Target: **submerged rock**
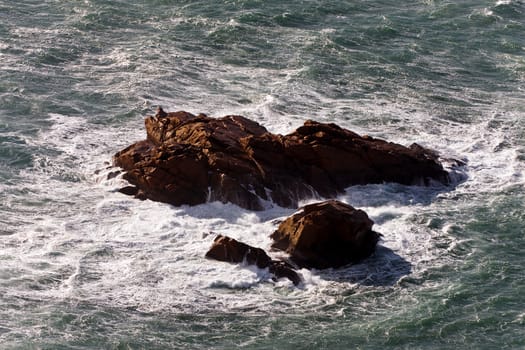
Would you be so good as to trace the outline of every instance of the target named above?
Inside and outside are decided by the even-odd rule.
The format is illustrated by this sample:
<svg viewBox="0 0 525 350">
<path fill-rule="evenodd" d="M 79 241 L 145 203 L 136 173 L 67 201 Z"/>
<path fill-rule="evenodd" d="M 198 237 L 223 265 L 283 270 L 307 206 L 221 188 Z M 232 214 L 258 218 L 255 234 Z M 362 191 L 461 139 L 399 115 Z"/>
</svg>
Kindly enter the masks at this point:
<svg viewBox="0 0 525 350">
<path fill-rule="evenodd" d="M 185 112 L 170 112 L 159 111 L 156 116 L 145 118 L 147 139 L 136 143 L 114 155 L 114 164 L 125 169 L 124 178 L 137 188 L 136 192 L 143 198 L 179 205 L 185 204 L 194 205 L 216 200 L 223 202 L 231 202 L 247 209 L 264 210 L 264 201 L 270 200 L 283 207 L 297 207 L 298 200 L 320 197 L 334 197 L 350 185 L 389 182 L 424 185 L 434 181 L 445 184 L 449 183 L 449 176 L 440 163 L 436 154 L 416 144 L 407 147 L 366 136 L 361 136 L 336 125 L 307 121 L 293 133 L 285 136 L 272 134 L 259 124 L 241 116 L 228 116 L 217 119 Z M 134 193 L 128 189 L 124 193 Z"/>
<path fill-rule="evenodd" d="M 302 267 L 322 269 L 332 267 L 340 267 L 347 264 L 357 262 L 373 254 L 380 235 L 372 229 L 373 222 L 364 211 L 356 209 L 349 205 L 338 201 L 331 200 L 304 206 L 296 213 L 282 222 L 277 229 L 271 236 L 274 241 L 272 248 L 285 251 L 289 254 L 292 261 Z"/>
<path fill-rule="evenodd" d="M 272 260 L 263 249 L 253 247 L 226 236 L 218 235 L 215 239 L 213 244 L 209 251 L 206 254 L 206 258 L 233 263 L 245 263 L 249 265 L 255 265 L 262 269 L 268 268 L 270 273 L 271 273 L 277 278 L 287 278 L 292 281 L 297 286 L 302 280 L 299 274 L 293 270 L 291 266 L 282 261 Z"/>
</svg>

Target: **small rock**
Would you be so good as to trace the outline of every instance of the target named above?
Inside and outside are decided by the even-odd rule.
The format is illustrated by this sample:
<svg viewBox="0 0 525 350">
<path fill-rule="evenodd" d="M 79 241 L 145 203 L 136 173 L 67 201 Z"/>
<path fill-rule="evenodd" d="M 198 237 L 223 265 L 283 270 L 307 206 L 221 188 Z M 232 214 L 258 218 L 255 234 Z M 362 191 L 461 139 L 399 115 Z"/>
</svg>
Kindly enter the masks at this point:
<svg viewBox="0 0 525 350">
<path fill-rule="evenodd" d="M 135 186 L 126 186 L 118 190 L 118 192 L 122 193 L 126 195 L 134 196 L 138 193 L 139 189 Z"/>
<path fill-rule="evenodd" d="M 274 274 L 276 279 L 285 277 L 292 281 L 297 286 L 302 280 L 299 274 L 288 264 L 284 262 L 272 260 L 263 249 L 253 247 L 226 236 L 218 235 L 215 239 L 213 244 L 209 251 L 205 254 L 206 258 L 233 263 L 246 263 L 250 265 L 255 265 L 260 269 L 268 268 L 270 273 Z"/>
<path fill-rule="evenodd" d="M 372 230 L 373 223 L 364 211 L 358 210 L 347 204 L 333 200 L 312 204 L 303 207 L 295 214 L 283 221 L 271 236 L 274 241 L 272 248 L 285 251 L 290 255 L 290 259 L 298 265 L 302 267 L 322 269 L 332 267 L 340 267 L 347 264 L 357 262 L 373 254 L 377 243 L 381 235 Z"/>
</svg>

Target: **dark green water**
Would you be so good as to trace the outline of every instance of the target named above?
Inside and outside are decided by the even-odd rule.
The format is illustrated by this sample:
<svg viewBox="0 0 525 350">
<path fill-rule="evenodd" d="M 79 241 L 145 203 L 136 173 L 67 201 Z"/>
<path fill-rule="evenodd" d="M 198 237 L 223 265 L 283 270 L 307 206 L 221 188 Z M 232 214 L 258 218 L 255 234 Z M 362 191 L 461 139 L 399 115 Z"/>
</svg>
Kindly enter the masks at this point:
<svg viewBox="0 0 525 350">
<path fill-rule="evenodd" d="M 517 0 L 469 1 L 308 1 L 171 1 L 167 0 L 119 1 L 22 1 L 0 0 L 0 348 L 5 349 L 470 349 L 525 349 L 525 249 L 524 182 L 525 138 L 525 3 Z M 273 132 L 288 133 L 308 119 L 334 122 L 353 130 L 408 145 L 417 142 L 468 163 L 450 188 L 414 188 L 389 184 L 349 188 L 340 199 L 367 211 L 384 237 L 375 256 L 360 264 L 337 270 L 302 272 L 306 283 L 298 289 L 285 281 L 273 282 L 265 271 L 207 261 L 203 257 L 213 238 L 208 232 L 223 233 L 267 249 L 276 219 L 292 212 L 278 207 L 257 214 L 219 203 L 177 208 L 157 203 L 135 201 L 116 192 L 123 179 L 106 180 L 112 154 L 144 136 L 143 118 L 157 107 L 214 115 L 241 114 L 258 121 Z"/>
</svg>

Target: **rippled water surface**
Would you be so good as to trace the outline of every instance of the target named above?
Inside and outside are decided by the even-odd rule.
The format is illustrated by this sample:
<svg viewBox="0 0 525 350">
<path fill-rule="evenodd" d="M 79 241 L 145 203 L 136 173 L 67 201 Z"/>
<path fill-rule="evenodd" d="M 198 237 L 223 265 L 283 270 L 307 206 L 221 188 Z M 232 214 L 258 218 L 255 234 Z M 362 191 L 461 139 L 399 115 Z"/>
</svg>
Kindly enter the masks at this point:
<svg viewBox="0 0 525 350">
<path fill-rule="evenodd" d="M 432 349 L 525 349 L 524 199 L 525 127 L 525 2 L 517 0 L 466 1 L 340 1 L 320 0 L 290 1 L 228 0 L 216 1 L 0 0 L 0 348 L 11 349 L 270 349 L 428 348 Z M 255 213 L 222 203 L 178 207 L 133 199 L 116 192 L 125 183 L 119 178 L 107 180 L 113 153 L 146 136 L 142 120 L 159 105 L 168 110 L 184 110 L 216 116 L 239 114 L 252 118 L 273 132 L 289 133 L 308 119 L 335 123 L 358 132 L 407 145 L 416 142 L 436 150 L 444 157 L 466 161 L 454 185 L 447 188 L 421 188 L 390 184 L 350 187 L 339 199 L 366 211 L 384 237 L 375 255 L 362 263 L 337 270 L 302 271 L 306 283 L 298 288 L 286 281 L 273 282 L 267 271 L 205 260 L 204 255 L 217 232 L 266 249 L 277 221 L 294 211 L 277 207 Z"/>
</svg>

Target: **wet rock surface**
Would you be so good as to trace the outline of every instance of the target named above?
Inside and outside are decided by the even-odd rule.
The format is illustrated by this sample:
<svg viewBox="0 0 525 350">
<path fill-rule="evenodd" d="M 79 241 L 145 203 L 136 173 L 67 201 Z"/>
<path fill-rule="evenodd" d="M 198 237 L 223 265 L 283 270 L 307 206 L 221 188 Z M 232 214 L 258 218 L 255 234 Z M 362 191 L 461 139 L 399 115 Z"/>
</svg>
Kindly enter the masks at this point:
<svg viewBox="0 0 525 350">
<path fill-rule="evenodd" d="M 282 222 L 277 229 L 271 236 L 274 242 L 272 248 L 287 252 L 293 262 L 302 267 L 322 269 L 332 267 L 336 268 L 351 263 L 355 263 L 368 257 L 374 253 L 380 234 L 372 230 L 373 222 L 364 211 L 356 209 L 349 205 L 338 201 L 330 200 L 323 202 L 304 206 L 299 211 Z"/>
<path fill-rule="evenodd" d="M 302 278 L 290 265 L 282 261 L 272 260 L 263 249 L 250 246 L 246 244 L 226 236 L 218 235 L 215 239 L 213 245 L 206 254 L 206 258 L 232 263 L 244 263 L 250 265 L 254 265 L 262 269 L 268 268 L 271 273 L 277 278 L 287 278 L 297 285 L 301 282 Z"/>
<path fill-rule="evenodd" d="M 196 115 L 184 111 L 167 113 L 163 111 L 145 119 L 147 139 L 135 143 L 114 155 L 114 164 L 124 169 L 124 176 L 136 189 L 126 188 L 123 193 L 177 205 L 194 205 L 212 201 L 230 202 L 251 210 L 263 210 L 268 200 L 284 207 L 296 207 L 299 200 L 310 198 L 333 197 L 350 185 L 394 182 L 410 185 L 425 185 L 433 181 L 448 185 L 449 176 L 440 163 L 436 154 L 416 144 L 408 147 L 357 134 L 336 125 L 307 121 L 295 131 L 285 136 L 273 134 L 257 123 L 241 116 L 228 116 L 215 119 L 202 114 Z"/>
</svg>

